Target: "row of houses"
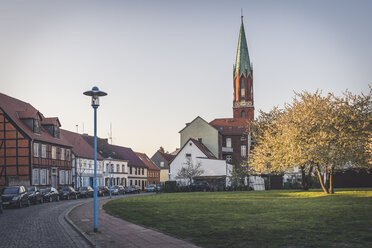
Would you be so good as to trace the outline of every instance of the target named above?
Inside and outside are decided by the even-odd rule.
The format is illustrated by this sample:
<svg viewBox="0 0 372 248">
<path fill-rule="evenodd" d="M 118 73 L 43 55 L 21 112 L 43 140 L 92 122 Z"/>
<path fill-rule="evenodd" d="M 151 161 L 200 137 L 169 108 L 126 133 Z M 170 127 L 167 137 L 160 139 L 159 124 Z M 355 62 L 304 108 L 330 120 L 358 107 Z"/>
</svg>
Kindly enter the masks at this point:
<svg viewBox="0 0 372 248">
<path fill-rule="evenodd" d="M 12 185 L 35 185 L 43 187 L 51 186 L 56 188 L 64 186 L 93 186 L 94 174 L 94 137 L 86 134 L 81 134 L 62 129 L 59 117 L 46 117 L 30 104 L 0 93 L 0 187 Z M 174 157 L 159 151 L 153 155 L 157 158 L 158 166 L 144 153 L 134 152 L 131 148 L 109 144 L 107 139 L 97 138 L 97 186 L 108 185 L 111 179 L 111 185 L 121 185 L 125 186 L 136 185 L 144 189 L 148 185 L 161 183 L 168 180 L 169 170 L 169 162 Z"/>
</svg>

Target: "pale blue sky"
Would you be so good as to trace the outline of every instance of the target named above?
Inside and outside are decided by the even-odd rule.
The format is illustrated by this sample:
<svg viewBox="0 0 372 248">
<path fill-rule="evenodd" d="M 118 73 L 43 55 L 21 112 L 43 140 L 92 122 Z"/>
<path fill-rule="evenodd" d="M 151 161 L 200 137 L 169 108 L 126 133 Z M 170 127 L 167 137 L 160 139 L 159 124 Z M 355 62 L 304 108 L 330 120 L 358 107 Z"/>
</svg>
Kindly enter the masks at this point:
<svg viewBox="0 0 372 248">
<path fill-rule="evenodd" d="M 254 69 L 254 86 L 255 108 L 267 111 L 276 105 L 282 106 L 293 98 L 293 91 L 313 91 L 317 89 L 338 94 L 347 88 L 355 93 L 368 92 L 368 84 L 372 84 L 372 1 L 158 1 L 6 1 L 0 0 L 0 91 L 30 103 L 37 108 L 46 116 L 59 116 L 63 128 L 74 131 L 78 123 L 80 133 L 84 122 L 85 132 L 93 133 L 93 114 L 89 98 L 81 94 L 95 85 L 109 94 L 101 100 L 99 111 L 99 136 L 108 137 L 110 122 L 113 126 L 114 144 L 127 146 L 151 156 L 161 144 L 169 152 L 179 146 L 179 129 L 199 115 L 209 122 L 215 118 L 232 117 L 232 67 L 235 59 L 240 21 L 240 9 L 244 8 L 244 21 L 250 56 Z"/>
</svg>

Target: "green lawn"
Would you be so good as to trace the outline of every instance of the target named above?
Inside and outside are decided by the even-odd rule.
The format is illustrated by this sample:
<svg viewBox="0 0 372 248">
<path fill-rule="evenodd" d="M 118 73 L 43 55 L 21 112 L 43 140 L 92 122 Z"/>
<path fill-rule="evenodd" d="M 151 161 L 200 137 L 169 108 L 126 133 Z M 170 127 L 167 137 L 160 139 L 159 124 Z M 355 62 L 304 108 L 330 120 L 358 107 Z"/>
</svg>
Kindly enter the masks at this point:
<svg viewBox="0 0 372 248">
<path fill-rule="evenodd" d="M 104 209 L 111 214 L 140 225 L 154 228 L 204 247 L 372 247 L 372 189 L 344 190 L 338 189 L 335 195 L 326 195 L 319 191 L 302 192 L 298 191 L 289 191 L 240 192 L 186 193 L 160 194 L 155 195 L 120 199 L 111 201 L 104 205 Z"/>
</svg>

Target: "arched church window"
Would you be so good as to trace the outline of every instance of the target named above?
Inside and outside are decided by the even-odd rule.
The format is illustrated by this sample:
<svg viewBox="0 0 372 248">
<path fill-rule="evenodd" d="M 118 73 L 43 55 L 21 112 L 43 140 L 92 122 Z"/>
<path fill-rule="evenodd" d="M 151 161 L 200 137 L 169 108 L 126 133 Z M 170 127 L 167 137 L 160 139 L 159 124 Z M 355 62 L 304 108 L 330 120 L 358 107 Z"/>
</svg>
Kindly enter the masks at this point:
<svg viewBox="0 0 372 248">
<path fill-rule="evenodd" d="M 240 93 L 241 97 L 244 97 L 245 95 L 245 88 L 244 77 L 241 77 L 240 80 Z"/>
<path fill-rule="evenodd" d="M 244 110 L 241 112 L 241 118 L 245 118 L 246 116 L 246 114 Z"/>
</svg>

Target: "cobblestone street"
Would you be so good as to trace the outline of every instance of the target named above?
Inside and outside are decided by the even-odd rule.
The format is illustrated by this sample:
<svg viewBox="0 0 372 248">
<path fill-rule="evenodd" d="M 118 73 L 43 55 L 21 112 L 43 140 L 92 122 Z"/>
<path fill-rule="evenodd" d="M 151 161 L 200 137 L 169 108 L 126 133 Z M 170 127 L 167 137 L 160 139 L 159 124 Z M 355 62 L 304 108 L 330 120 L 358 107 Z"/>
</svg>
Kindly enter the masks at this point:
<svg viewBox="0 0 372 248">
<path fill-rule="evenodd" d="M 90 200 L 80 199 L 82 200 L 75 200 L 46 203 L 38 205 L 34 205 L 20 209 L 5 209 L 3 214 L 0 214 L 0 247 L 51 247 L 56 248 L 61 247 L 90 247 L 88 243 L 76 232 L 72 226 L 65 221 L 64 217 L 65 213 L 75 206 Z"/>
</svg>

